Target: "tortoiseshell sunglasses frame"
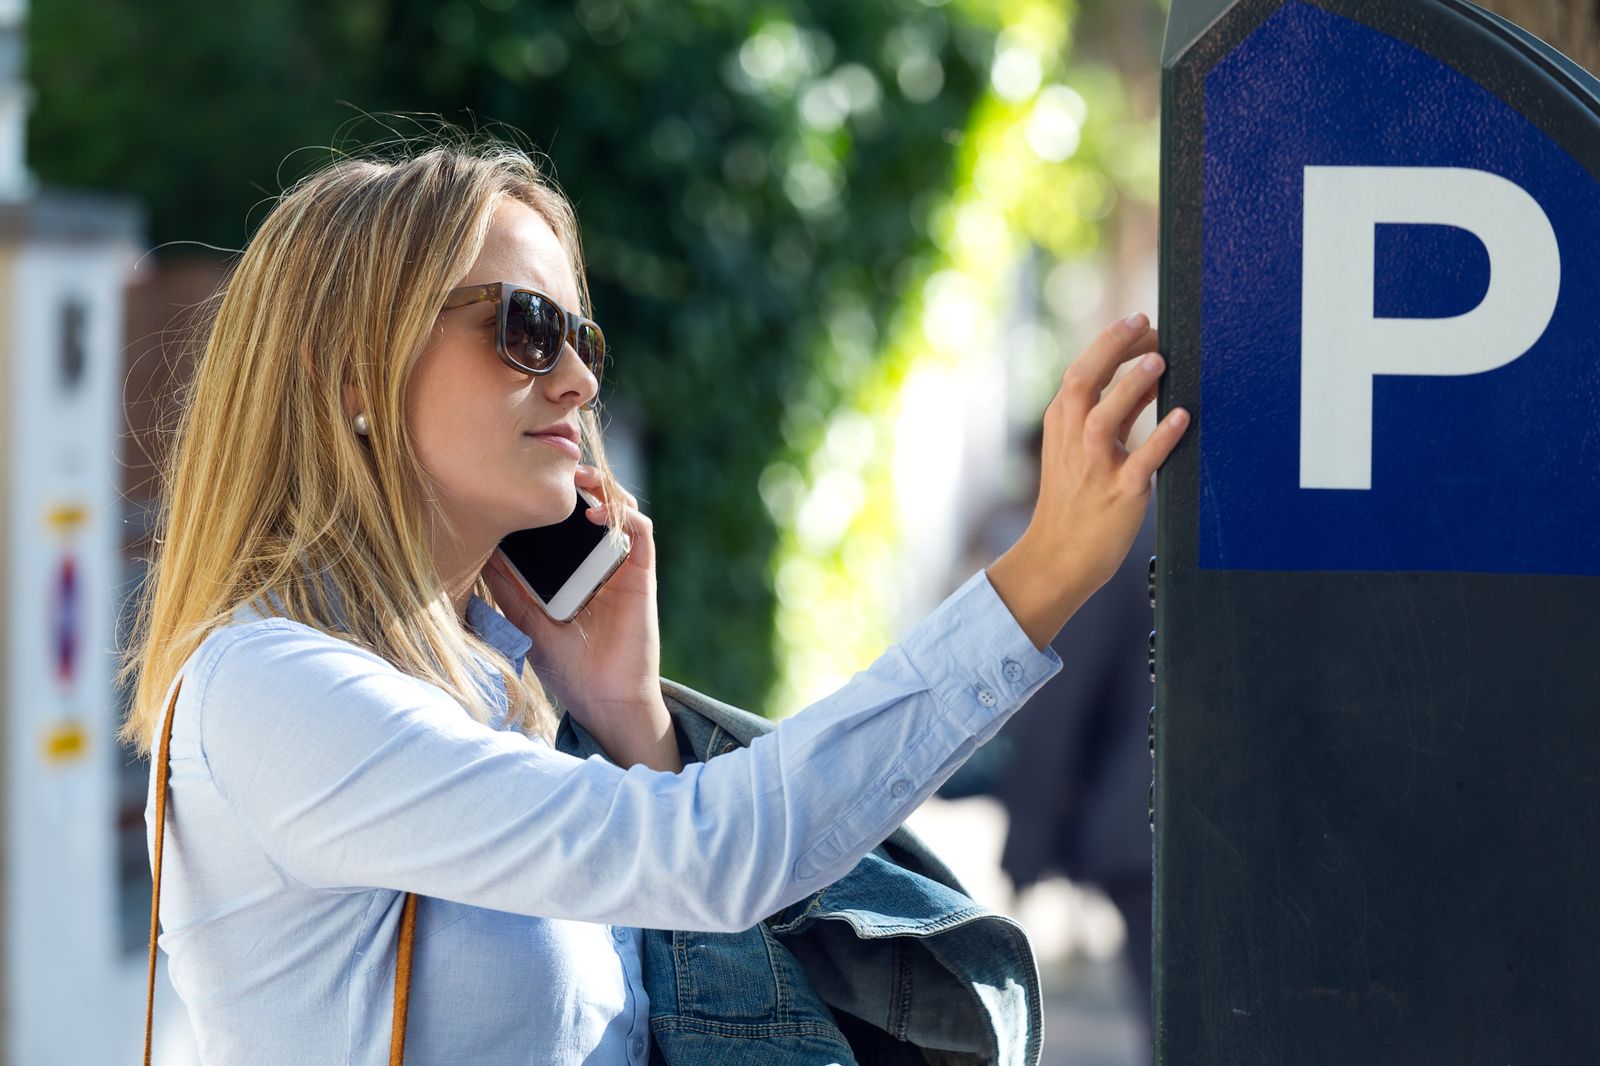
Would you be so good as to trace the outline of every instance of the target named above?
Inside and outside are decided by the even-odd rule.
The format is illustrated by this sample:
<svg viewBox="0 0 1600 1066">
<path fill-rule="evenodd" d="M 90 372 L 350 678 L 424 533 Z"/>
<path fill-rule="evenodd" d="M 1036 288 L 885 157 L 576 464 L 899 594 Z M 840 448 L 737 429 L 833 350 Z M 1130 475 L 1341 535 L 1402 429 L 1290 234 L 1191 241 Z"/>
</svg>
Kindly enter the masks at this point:
<svg viewBox="0 0 1600 1066">
<path fill-rule="evenodd" d="M 526 365 L 511 355 L 506 340 L 507 319 L 512 297 L 516 292 L 526 292 L 545 301 L 562 315 L 561 345 L 571 344 L 574 352 L 578 353 L 578 329 L 585 325 L 592 327 L 600 340 L 600 354 L 596 365 L 588 367 L 600 381 L 607 353 L 603 330 L 595 321 L 563 307 L 550 295 L 540 290 L 507 282 L 499 282 L 458 287 L 449 293 L 441 310 L 448 310 L 481 302 L 498 301 L 496 344 L 498 355 L 507 365 L 522 372 L 537 375 L 549 374 L 559 362 L 559 355 L 542 369 Z"/>
</svg>

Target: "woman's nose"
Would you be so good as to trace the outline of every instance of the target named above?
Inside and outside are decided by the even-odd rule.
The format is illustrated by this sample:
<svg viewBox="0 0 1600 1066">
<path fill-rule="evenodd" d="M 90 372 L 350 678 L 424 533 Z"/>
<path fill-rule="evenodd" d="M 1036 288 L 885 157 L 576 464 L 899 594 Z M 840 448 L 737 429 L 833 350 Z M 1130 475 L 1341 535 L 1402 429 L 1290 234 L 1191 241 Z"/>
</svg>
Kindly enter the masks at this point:
<svg viewBox="0 0 1600 1066">
<path fill-rule="evenodd" d="M 578 355 L 571 342 L 564 342 L 561 355 L 556 366 L 546 377 L 546 387 L 553 401 L 559 402 L 570 393 L 576 392 L 580 397 L 579 405 L 587 405 L 595 398 L 599 389 L 599 380 Z"/>
</svg>

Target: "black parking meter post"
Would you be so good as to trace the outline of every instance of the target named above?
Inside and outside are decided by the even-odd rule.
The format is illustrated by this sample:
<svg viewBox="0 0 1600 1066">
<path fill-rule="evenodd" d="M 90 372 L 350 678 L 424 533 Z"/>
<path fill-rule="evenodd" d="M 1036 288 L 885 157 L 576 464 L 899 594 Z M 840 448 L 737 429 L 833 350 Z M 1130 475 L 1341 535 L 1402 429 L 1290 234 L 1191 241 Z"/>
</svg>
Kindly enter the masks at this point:
<svg viewBox="0 0 1600 1066">
<path fill-rule="evenodd" d="M 1195 422 L 1159 478 L 1156 595 L 1154 1038 L 1160 1066 L 1402 1066 L 1600 1063 L 1600 909 L 1592 904 L 1600 870 L 1600 362 L 1600 92 L 1589 74 L 1505 21 L 1457 0 L 1172 0 L 1163 62 L 1160 325 L 1169 365 L 1159 407 L 1186 406 Z"/>
</svg>

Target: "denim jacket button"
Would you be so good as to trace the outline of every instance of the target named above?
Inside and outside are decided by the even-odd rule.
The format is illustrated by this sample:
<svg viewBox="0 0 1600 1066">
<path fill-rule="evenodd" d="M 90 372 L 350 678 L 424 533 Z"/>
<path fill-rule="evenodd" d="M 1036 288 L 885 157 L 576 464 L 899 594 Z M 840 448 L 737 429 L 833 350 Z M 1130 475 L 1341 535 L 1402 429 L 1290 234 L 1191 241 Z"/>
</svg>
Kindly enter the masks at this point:
<svg viewBox="0 0 1600 1066">
<path fill-rule="evenodd" d="M 1023 672 L 1021 664 L 1011 659 L 1005 659 L 1003 668 L 1005 677 L 1010 681 L 1015 682 L 1021 678 Z"/>
<path fill-rule="evenodd" d="M 986 707 L 994 707 L 998 701 L 997 697 L 993 690 L 987 687 L 980 687 L 977 692 L 977 697 L 980 703 Z"/>
<path fill-rule="evenodd" d="M 906 780 L 902 779 L 894 782 L 891 786 L 891 794 L 896 798 L 903 798 L 910 790 L 910 783 Z"/>
</svg>

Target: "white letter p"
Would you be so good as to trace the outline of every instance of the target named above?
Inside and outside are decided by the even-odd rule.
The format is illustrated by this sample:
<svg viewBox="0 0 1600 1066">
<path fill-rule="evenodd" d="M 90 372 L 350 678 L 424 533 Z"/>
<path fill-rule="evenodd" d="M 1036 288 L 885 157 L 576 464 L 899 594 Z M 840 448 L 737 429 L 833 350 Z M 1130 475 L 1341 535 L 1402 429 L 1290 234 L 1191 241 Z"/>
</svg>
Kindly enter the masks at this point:
<svg viewBox="0 0 1600 1066">
<path fill-rule="evenodd" d="M 1373 380 L 1378 375 L 1470 375 L 1502 367 L 1524 354 L 1543 334 L 1555 309 L 1560 285 L 1560 251 L 1548 217 L 1531 195 L 1510 180 L 1487 172 L 1463 168 L 1307 166 L 1304 173 L 1300 482 L 1302 488 L 1367 490 L 1372 486 Z M 1490 284 L 1476 308 L 1455 317 L 1422 319 L 1378 318 L 1374 315 L 1375 235 L 1378 223 L 1446 225 L 1467 230 L 1480 238 L 1490 257 Z"/>
</svg>

